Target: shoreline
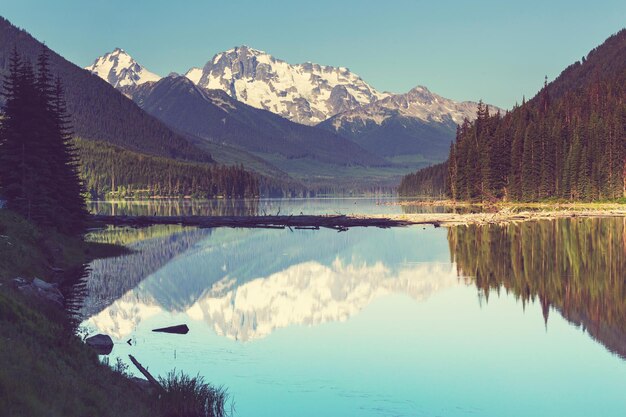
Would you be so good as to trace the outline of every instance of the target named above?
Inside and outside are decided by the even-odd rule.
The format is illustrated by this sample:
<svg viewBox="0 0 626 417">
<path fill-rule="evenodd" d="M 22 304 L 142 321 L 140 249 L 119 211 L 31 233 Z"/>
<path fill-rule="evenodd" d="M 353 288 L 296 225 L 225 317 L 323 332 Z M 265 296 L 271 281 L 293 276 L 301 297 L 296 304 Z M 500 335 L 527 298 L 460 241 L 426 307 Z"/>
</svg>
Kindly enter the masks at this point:
<svg viewBox="0 0 626 417">
<path fill-rule="evenodd" d="M 327 228 L 343 231 L 353 227 L 377 227 L 381 228 L 400 227 L 415 225 L 431 225 L 435 227 L 449 227 L 463 225 L 475 225 L 502 224 L 542 220 L 553 220 L 567 218 L 626 218 L 626 206 L 617 204 L 605 205 L 576 203 L 578 205 L 558 206 L 550 205 L 529 207 L 521 205 L 517 206 L 504 206 L 494 211 L 482 211 L 475 213 L 413 213 L 389 214 L 324 215 L 272 216 L 113 216 L 95 215 L 91 216 L 93 226 L 113 225 L 117 226 L 144 227 L 161 224 L 175 224 L 205 228 L 229 227 L 234 228 L 259 228 L 282 229 L 286 228 L 311 229 Z M 536 210 L 520 210 L 523 208 L 536 208 Z M 425 205 L 421 201 L 414 205 Z"/>
<path fill-rule="evenodd" d="M 615 202 L 552 202 L 494 202 L 496 203 L 484 202 L 458 201 L 446 199 L 423 200 L 413 199 L 415 200 L 407 199 L 405 200 L 399 199 L 396 201 L 380 203 L 383 205 L 389 206 L 440 207 L 457 207 L 462 208 L 473 207 L 487 209 L 550 209 L 554 212 L 554 209 L 600 209 L 604 210 L 621 209 L 626 210 L 626 204 Z"/>
<path fill-rule="evenodd" d="M 127 249 L 113 244 L 86 242 L 79 237 L 62 235 L 55 231 L 37 226 L 17 214 L 6 209 L 0 209 L 0 346 L 6 347 L 0 359 L 0 388 L 5 388 L 0 397 L 0 409 L 8 415 L 45 415 L 68 415 L 67 410 L 73 410 L 75 415 L 116 415 L 122 417 L 154 417 L 153 397 L 134 382 L 110 366 L 102 363 L 94 350 L 83 342 L 82 337 L 71 328 L 70 317 L 63 300 L 42 296 L 39 291 L 24 291 L 20 288 L 38 278 L 54 288 L 68 283 L 62 275 L 92 260 L 127 253 Z M 54 381 L 54 396 L 41 389 L 41 381 Z"/>
<path fill-rule="evenodd" d="M 618 208 L 569 208 L 563 207 L 563 209 L 539 210 L 532 211 L 526 210 L 517 211 L 510 208 L 506 208 L 491 212 L 465 213 L 408 213 L 393 215 L 383 215 L 391 220 L 404 221 L 413 224 L 433 224 L 446 227 L 466 225 L 477 225 L 500 224 L 515 223 L 528 221 L 549 220 L 554 220 L 568 218 L 617 218 L 621 217 L 626 218 L 626 207 Z"/>
</svg>

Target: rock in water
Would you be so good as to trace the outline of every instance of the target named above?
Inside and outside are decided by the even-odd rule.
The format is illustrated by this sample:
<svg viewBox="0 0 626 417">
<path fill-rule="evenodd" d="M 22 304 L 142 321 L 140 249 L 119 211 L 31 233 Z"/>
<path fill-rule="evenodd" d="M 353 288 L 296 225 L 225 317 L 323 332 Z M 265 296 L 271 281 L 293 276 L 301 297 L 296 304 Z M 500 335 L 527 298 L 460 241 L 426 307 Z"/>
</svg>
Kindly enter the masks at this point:
<svg viewBox="0 0 626 417">
<path fill-rule="evenodd" d="M 91 347 L 100 355 L 107 355 L 112 352 L 113 346 L 113 342 L 110 336 L 102 334 L 98 334 L 96 335 L 85 339 L 85 343 Z"/>
<path fill-rule="evenodd" d="M 181 324 L 183 325 L 179 325 L 161 328 L 151 330 L 154 332 L 161 332 L 177 334 L 186 334 L 190 331 L 189 330 L 188 326 L 185 324 Z"/>
</svg>

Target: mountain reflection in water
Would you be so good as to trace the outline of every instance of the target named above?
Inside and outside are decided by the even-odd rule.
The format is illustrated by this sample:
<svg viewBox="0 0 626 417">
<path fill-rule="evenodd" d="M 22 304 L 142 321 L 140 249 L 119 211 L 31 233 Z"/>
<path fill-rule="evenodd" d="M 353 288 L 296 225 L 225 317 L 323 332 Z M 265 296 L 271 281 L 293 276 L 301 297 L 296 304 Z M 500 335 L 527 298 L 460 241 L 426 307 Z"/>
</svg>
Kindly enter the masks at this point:
<svg viewBox="0 0 626 417">
<path fill-rule="evenodd" d="M 127 336 L 144 320 L 165 311 L 186 313 L 190 319 L 203 321 L 218 334 L 237 340 L 246 341 L 267 336 L 275 329 L 295 324 L 313 325 L 331 321 L 343 321 L 357 313 L 375 299 L 387 294 L 402 293 L 419 301 L 440 289 L 456 284 L 457 278 L 452 265 L 443 258 L 437 263 L 411 263 L 406 260 L 419 259 L 419 251 L 432 252 L 433 247 L 416 244 L 416 229 L 406 229 L 394 234 L 377 231 L 379 240 L 365 239 L 366 230 L 354 230 L 341 234 L 331 231 L 294 231 L 217 229 L 198 243 L 197 229 L 180 231 L 165 238 L 151 239 L 136 253 L 117 263 L 104 261 L 92 264 L 94 280 L 101 282 L 122 264 L 131 282 L 138 282 L 137 278 L 143 274 L 146 278 L 131 290 L 121 295 L 116 287 L 109 295 L 102 295 L 113 287 L 92 285 L 86 304 L 85 316 L 91 316 L 89 322 L 101 331 L 121 339 Z M 166 252 L 173 255 L 165 265 L 162 258 L 153 256 L 151 249 L 164 244 L 166 238 L 173 248 L 185 248 L 183 254 L 173 249 Z M 109 300 L 119 297 L 102 311 L 93 308 L 101 300 Z M 171 244 L 171 241 L 190 245 Z"/>
<path fill-rule="evenodd" d="M 525 305 L 538 299 L 547 327 L 550 310 L 554 309 L 572 324 L 579 325 L 609 350 L 626 358 L 626 226 L 623 219 L 564 219 L 558 220 L 505 225 L 454 227 L 447 231 L 447 240 L 436 236 L 446 232 L 419 228 L 396 229 L 392 231 L 356 229 L 340 234 L 330 231 L 235 230 L 231 229 L 202 230 L 172 226 L 143 229 L 110 229 L 92 237 L 96 240 L 125 243 L 136 252 L 119 258 L 99 260 L 93 263 L 82 314 L 99 330 L 119 338 L 129 336 L 145 319 L 167 312 L 185 313 L 189 319 L 203 322 L 217 334 L 234 340 L 247 341 L 266 337 L 276 329 L 296 325 L 312 325 L 350 319 L 377 298 L 394 293 L 407 295 L 418 302 L 442 289 L 462 283 L 473 283 L 479 291 L 479 300 L 487 303 L 493 292 L 511 293 Z"/>
<path fill-rule="evenodd" d="M 299 415 L 304 417 L 357 415 L 363 417 L 432 415 L 463 416 L 622 416 L 625 408 L 626 344 L 626 228 L 623 219 L 567 219 L 556 221 L 446 228 L 412 227 L 387 229 L 355 228 L 341 234 L 331 230 L 197 229 L 172 226 L 141 229 L 108 229 L 90 236 L 96 241 L 125 243 L 135 251 L 123 257 L 95 261 L 86 286 L 82 325 L 90 331 L 107 333 L 117 341 L 111 357 L 128 363 L 128 353 L 136 356 L 156 375 L 165 375 L 172 367 L 228 387 L 237 404 L 237 415 L 268 417 Z M 185 323 L 191 329 L 185 336 L 154 333 L 152 329 Z"/>
</svg>

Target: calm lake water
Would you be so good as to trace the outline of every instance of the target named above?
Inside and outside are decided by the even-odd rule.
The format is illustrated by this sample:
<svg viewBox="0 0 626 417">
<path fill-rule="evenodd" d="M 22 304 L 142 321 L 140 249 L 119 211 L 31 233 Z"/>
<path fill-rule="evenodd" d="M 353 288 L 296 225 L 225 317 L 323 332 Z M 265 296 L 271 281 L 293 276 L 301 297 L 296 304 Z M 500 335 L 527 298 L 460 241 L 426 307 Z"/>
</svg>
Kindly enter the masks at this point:
<svg viewBox="0 0 626 417">
<path fill-rule="evenodd" d="M 154 374 L 164 374 L 174 368 L 201 375 L 215 384 L 227 386 L 239 416 L 626 416 L 626 225 L 623 219 L 569 219 L 504 226 L 441 228 L 352 229 L 343 233 L 327 230 L 199 229 L 157 226 L 140 230 L 112 228 L 92 235 L 93 240 L 122 243 L 137 251 L 129 255 L 92 262 L 83 311 L 85 329 L 111 335 L 117 343 L 110 357 L 127 361 L 130 352 Z M 154 334 L 151 329 L 185 323 L 191 328 L 187 335 Z M 335 201 L 332 208 L 351 207 L 347 201 Z"/>
</svg>

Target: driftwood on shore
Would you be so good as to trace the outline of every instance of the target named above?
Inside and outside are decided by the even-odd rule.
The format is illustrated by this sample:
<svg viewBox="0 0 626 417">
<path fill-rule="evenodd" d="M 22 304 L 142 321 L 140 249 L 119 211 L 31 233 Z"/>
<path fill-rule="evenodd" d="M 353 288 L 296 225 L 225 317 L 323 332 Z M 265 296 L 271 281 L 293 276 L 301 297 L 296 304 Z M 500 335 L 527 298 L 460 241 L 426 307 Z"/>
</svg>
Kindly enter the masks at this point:
<svg viewBox="0 0 626 417">
<path fill-rule="evenodd" d="M 577 218 L 626 217 L 626 207 L 596 209 L 590 208 L 519 211 L 506 207 L 496 211 L 472 213 L 412 213 L 383 215 L 379 214 L 350 216 L 343 215 L 251 216 L 123 216 L 91 215 L 92 226 L 99 227 L 106 225 L 144 227 L 160 224 L 174 224 L 204 228 L 222 227 L 245 228 L 256 228 L 312 230 L 318 230 L 323 227 L 341 231 L 345 231 L 352 227 L 370 227 L 387 228 L 414 225 L 431 225 L 435 227 L 446 226 L 500 224 L 542 220 L 554 220 L 564 218 Z"/>
<path fill-rule="evenodd" d="M 330 215 L 264 216 L 122 216 L 92 215 L 91 219 L 94 224 L 104 224 L 120 226 L 143 227 L 159 224 L 176 224 L 203 228 L 222 227 L 261 228 L 282 229 L 287 228 L 316 230 L 321 227 L 344 231 L 351 227 L 371 227 L 386 228 L 404 226 L 416 223 L 407 220 L 384 218 L 355 217 L 342 215 Z"/>
</svg>

